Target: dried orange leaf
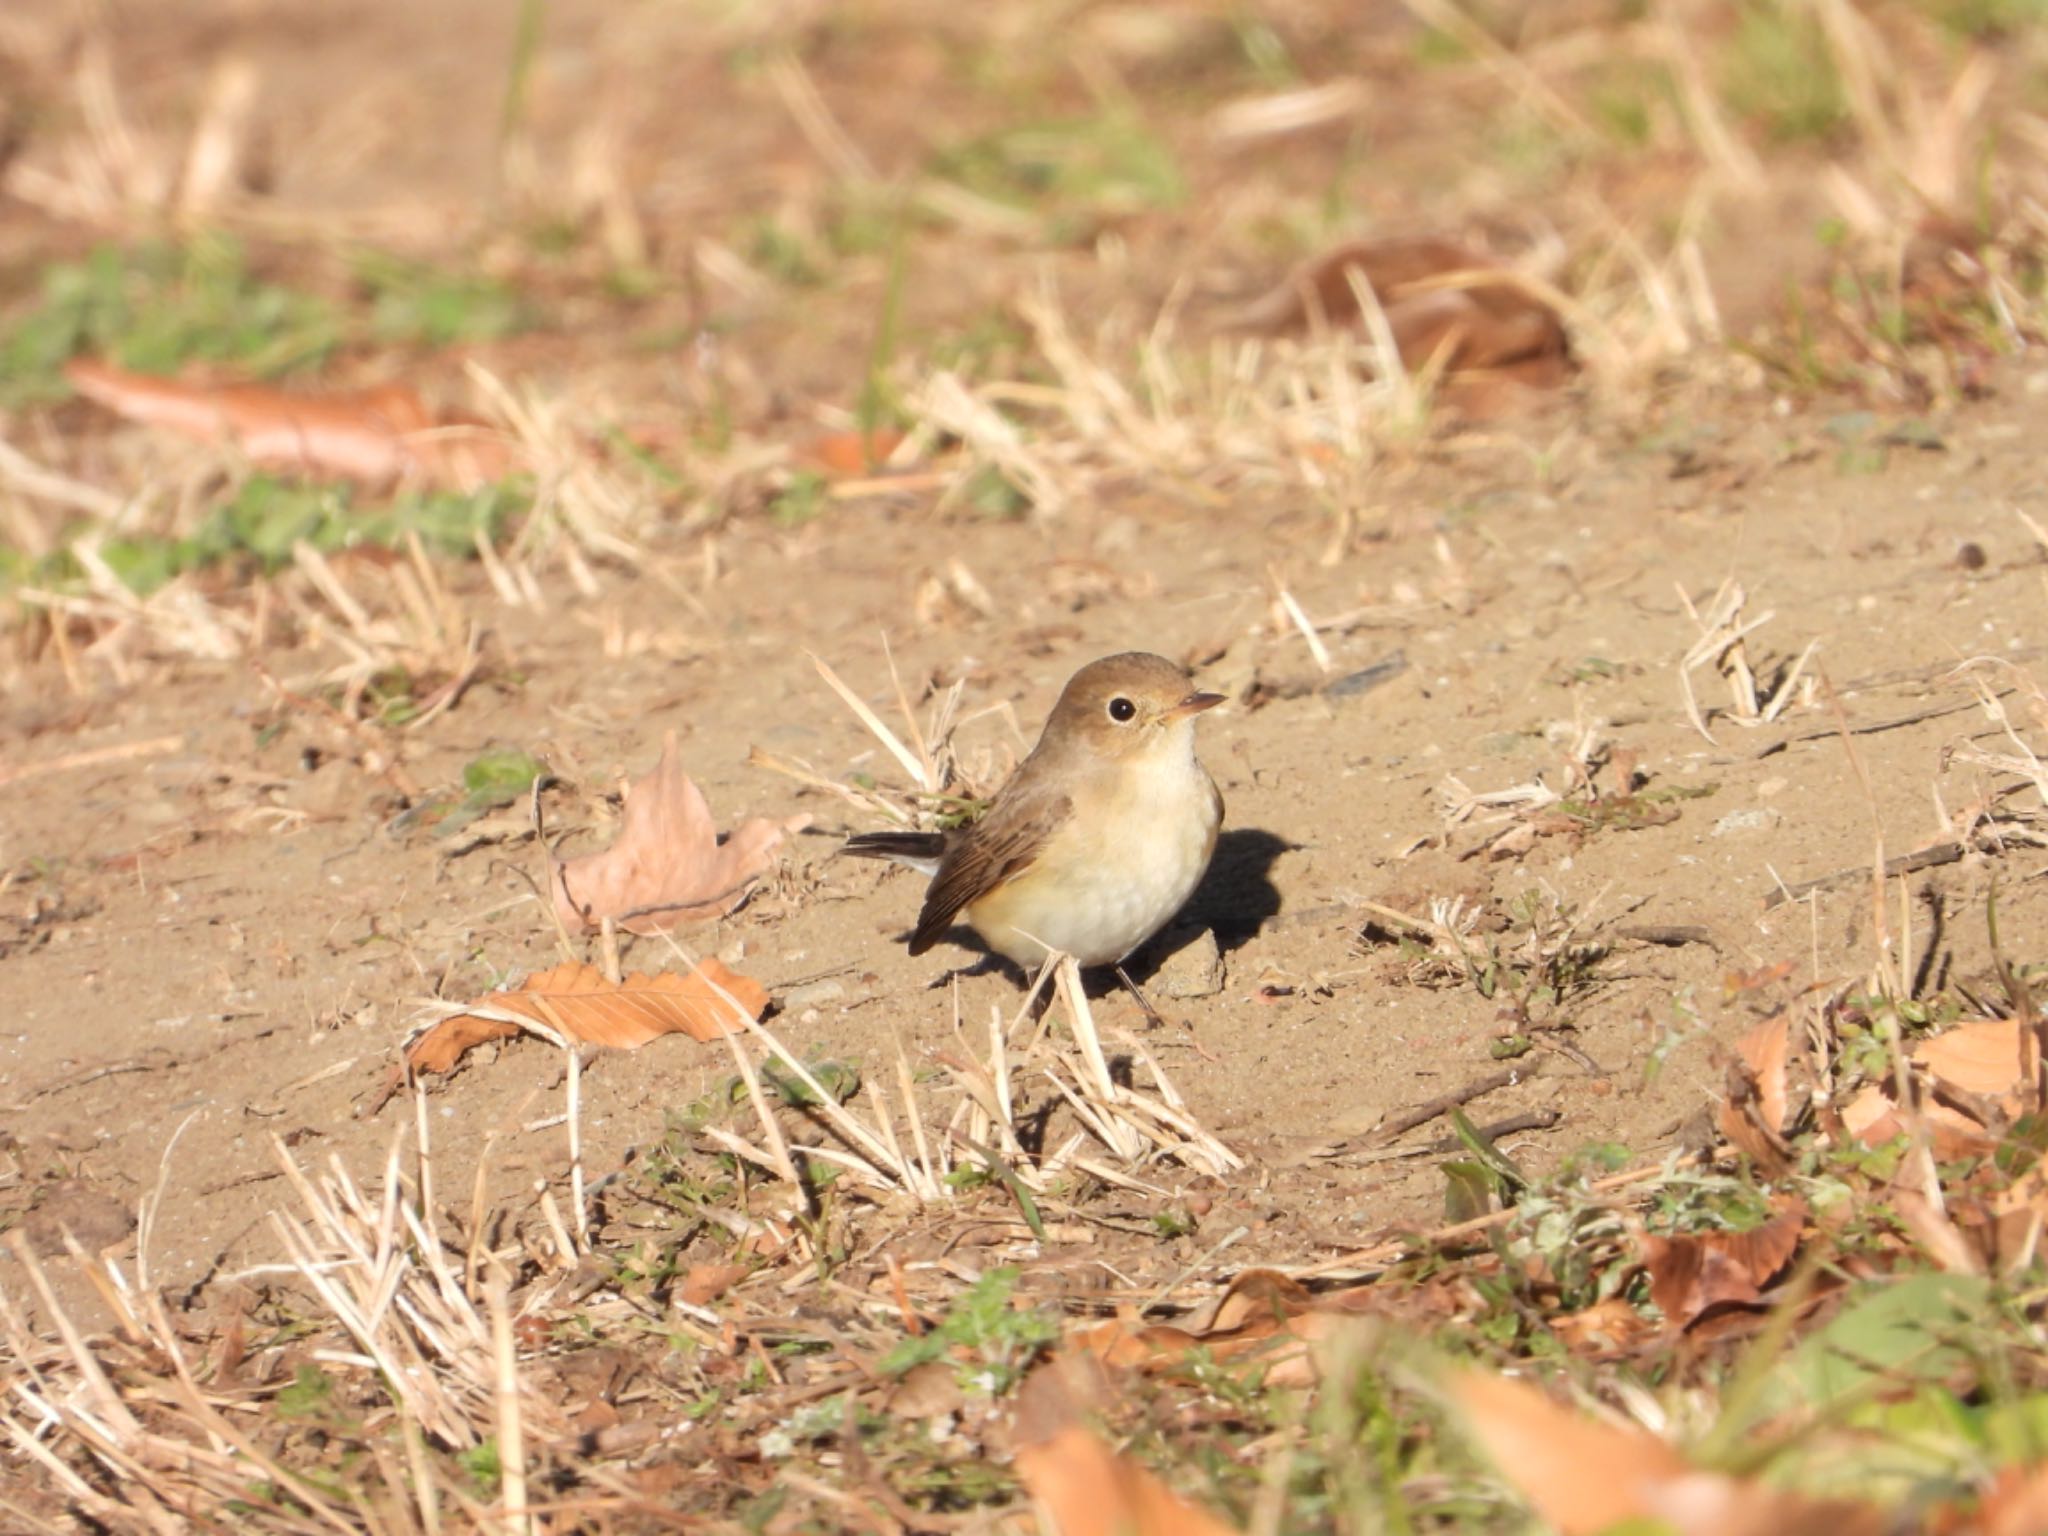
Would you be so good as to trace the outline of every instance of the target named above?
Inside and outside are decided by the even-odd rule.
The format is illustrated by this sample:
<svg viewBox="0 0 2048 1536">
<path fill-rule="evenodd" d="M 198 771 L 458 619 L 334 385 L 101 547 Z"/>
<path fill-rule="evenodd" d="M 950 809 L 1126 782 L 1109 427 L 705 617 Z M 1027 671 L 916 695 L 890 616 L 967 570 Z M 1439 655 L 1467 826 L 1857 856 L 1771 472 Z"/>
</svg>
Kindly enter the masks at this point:
<svg viewBox="0 0 2048 1536">
<path fill-rule="evenodd" d="M 1626 1355 L 1657 1332 L 1656 1326 L 1624 1298 L 1611 1297 L 1575 1313 L 1552 1317 L 1549 1323 L 1550 1331 L 1576 1353 L 1598 1358 Z"/>
<path fill-rule="evenodd" d="M 688 975 L 634 973 L 615 985 L 592 966 L 570 963 L 533 975 L 522 988 L 488 993 L 471 1006 L 491 1013 L 462 1013 L 437 1022 L 409 1043 L 406 1063 L 413 1071 L 446 1072 L 470 1046 L 530 1029 L 551 1035 L 562 1034 L 581 1042 L 630 1050 L 669 1033 L 683 1033 L 703 1043 L 739 1030 L 766 1009 L 767 991 L 758 983 L 709 958 Z"/>
<path fill-rule="evenodd" d="M 1843 1128 L 1860 1142 L 1869 1146 L 1881 1145 L 1900 1134 L 1903 1128 L 1895 1105 L 1882 1085 L 1866 1084 L 1854 1097 L 1842 1106 L 1840 1113 Z"/>
<path fill-rule="evenodd" d="M 679 1290 L 680 1299 L 689 1305 L 704 1306 L 720 1297 L 753 1272 L 749 1266 L 730 1263 L 699 1263 L 689 1266 Z"/>
<path fill-rule="evenodd" d="M 1480 1371 L 1463 1371 L 1450 1378 L 1449 1394 L 1462 1410 L 1473 1433 L 1509 1481 L 1519 1488 L 1544 1518 L 1568 1536 L 1599 1531 L 1624 1520 L 1643 1518 L 1649 1511 L 1652 1490 L 1687 1474 L 1686 1464 L 1666 1443 L 1641 1429 L 1603 1423 L 1562 1408 L 1534 1386 Z"/>
<path fill-rule="evenodd" d="M 1768 1533 L 1828 1531 L 1829 1536 L 1874 1536 L 1888 1528 L 1888 1514 L 1869 1504 L 1812 1500 L 1748 1479 L 1693 1469 L 1666 1443 L 1642 1430 L 1599 1422 L 1558 1406 L 1536 1387 L 1485 1372 L 1465 1371 L 1453 1377 L 1448 1387 L 1476 1436 L 1501 1469 L 1549 1523 L 1567 1536 L 1604 1530 L 1623 1521 L 1650 1520 L 1683 1536 L 1764 1536 Z"/>
<path fill-rule="evenodd" d="M 1072 1370 L 1055 1362 L 1034 1372 L 1021 1391 L 1015 1429 L 1015 1464 L 1026 1488 L 1058 1536 L 1233 1536 L 1232 1527 L 1179 1497 L 1143 1467 L 1115 1453 L 1079 1421 Z"/>
<path fill-rule="evenodd" d="M 1974 1234 L 1967 1236 L 1949 1212 L 1937 1206 L 1917 1190 L 1902 1186 L 1890 1190 L 1890 1203 L 1901 1224 L 1944 1272 L 1980 1276 L 1988 1272 L 1987 1257 L 1972 1235 L 1980 1239 L 1988 1235 L 1980 1224 Z"/>
<path fill-rule="evenodd" d="M 135 373 L 95 361 L 77 360 L 67 365 L 64 375 L 78 393 L 129 420 L 209 442 L 231 444 L 258 465 L 385 487 L 404 479 L 419 479 L 467 491 L 504 475 L 512 467 L 507 445 L 475 417 L 436 416 L 412 388 L 391 384 L 366 391 L 315 396 L 252 385 L 207 385 Z"/>
<path fill-rule="evenodd" d="M 1686 1327 L 1712 1307 L 1725 1304 L 1756 1305 L 1762 1289 L 1792 1258 L 1804 1227 L 1807 1209 L 1801 1201 L 1786 1204 L 1774 1218 L 1747 1232 L 1691 1234 L 1670 1238 L 1644 1236 L 1644 1263 L 1650 1279 L 1651 1296 L 1674 1330 Z"/>
<path fill-rule="evenodd" d="M 1746 1034 L 1737 1044 L 1737 1060 L 1730 1065 L 1728 1094 L 1716 1117 L 1722 1134 L 1768 1173 L 1781 1172 L 1786 1164 L 1782 1136 L 1791 1117 L 1786 1077 L 1789 1042 L 1789 1017 L 1781 1012 Z"/>
<path fill-rule="evenodd" d="M 1362 321 L 1358 286 L 1367 287 L 1382 312 L 1404 367 L 1414 370 L 1435 364 L 1451 374 L 1479 369 L 1538 389 L 1561 385 L 1571 372 L 1567 337 L 1558 316 L 1523 280 L 1497 262 L 1445 240 L 1419 238 L 1347 244 L 1314 259 L 1233 318 L 1238 326 L 1263 330 L 1299 329 L 1319 316 L 1338 325 Z"/>
<path fill-rule="evenodd" d="M 1879 1146 L 1907 1132 L 1909 1118 L 1894 1101 L 1890 1084 L 1868 1084 L 1840 1110 L 1843 1127 L 1865 1146 Z M 1943 1159 L 1980 1155 L 1994 1149 L 1996 1141 L 1981 1124 L 1941 1101 L 1925 1097 L 1919 1108 L 1919 1118 L 1928 1128 L 1936 1156 Z"/>
<path fill-rule="evenodd" d="M 2031 1466 L 2009 1466 L 2000 1471 L 1979 1503 L 1976 1529 L 1980 1536 L 2032 1536 L 2048 1528 L 2048 1464 L 2037 1463 Z"/>
<path fill-rule="evenodd" d="M 2004 1099 L 2025 1089 L 2023 1042 L 2017 1019 L 1994 1020 L 1959 1025 L 1914 1047 L 1913 1058 L 1945 1083 L 1966 1093 Z M 2019 1106 L 2016 1098 L 2006 1107 L 2016 1111 Z"/>
<path fill-rule="evenodd" d="M 1232 1280 L 1210 1316 L 1198 1330 L 1205 1335 L 1237 1332 L 1249 1326 L 1263 1324 L 1268 1332 L 1277 1321 L 1308 1311 L 1316 1300 L 1303 1284 L 1277 1271 L 1257 1268 L 1243 1271 Z"/>
<path fill-rule="evenodd" d="M 1787 1066 L 1789 1035 L 1789 1017 L 1782 1012 L 1751 1031 L 1738 1042 L 1737 1051 L 1757 1088 L 1757 1107 L 1762 1123 L 1774 1133 L 1781 1133 L 1787 1128 L 1789 1113 L 1787 1086 Z"/>
<path fill-rule="evenodd" d="M 607 850 L 555 862 L 553 887 L 556 912 L 572 931 L 595 929 L 608 917 L 628 932 L 647 935 L 723 915 L 738 906 L 757 877 L 768 868 L 783 837 L 811 824 L 809 815 L 780 820 L 749 818 L 721 842 L 703 794 L 679 766 L 676 733 L 668 732 L 656 768 L 629 786 L 620 834 Z"/>
<path fill-rule="evenodd" d="M 879 471 L 905 440 L 906 434 L 894 429 L 877 429 L 864 433 L 851 431 L 821 434 L 806 444 L 800 456 L 805 463 L 836 479 L 871 475 Z"/>
</svg>

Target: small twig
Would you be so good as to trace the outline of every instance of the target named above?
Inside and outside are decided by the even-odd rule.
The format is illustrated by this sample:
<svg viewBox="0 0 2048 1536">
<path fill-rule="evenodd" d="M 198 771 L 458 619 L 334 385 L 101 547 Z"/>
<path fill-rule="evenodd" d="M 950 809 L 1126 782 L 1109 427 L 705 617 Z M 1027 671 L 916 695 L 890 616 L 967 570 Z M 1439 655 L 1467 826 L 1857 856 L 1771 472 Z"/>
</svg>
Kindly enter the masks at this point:
<svg viewBox="0 0 2048 1536">
<path fill-rule="evenodd" d="M 1701 925 L 1679 925 L 1646 924 L 1628 926 L 1615 930 L 1617 938 L 1666 947 L 1680 947 L 1693 944 L 1703 944 L 1718 950 L 1719 946 L 1711 930 Z"/>
<path fill-rule="evenodd" d="M 1849 725 L 1844 728 L 1834 723 L 1791 734 L 1759 749 L 1752 755 L 1752 759 L 1761 759 L 1786 750 L 1791 745 L 1811 740 L 1847 735 L 1857 736 L 1881 733 L 1980 707 L 1980 700 L 1973 698 L 1964 702 L 1947 704 L 1860 725 Z M 2002 698 L 2017 690 L 2008 688 L 1996 696 Z"/>
<path fill-rule="evenodd" d="M 1525 1131 L 1549 1129 L 1557 1125 L 1562 1117 L 1562 1112 L 1553 1108 L 1522 1112 L 1478 1127 L 1479 1135 L 1489 1141 L 1496 1141 L 1505 1136 Z M 1456 1152 L 1465 1144 L 1456 1136 L 1446 1136 L 1427 1144 L 1419 1150 L 1425 1154 L 1434 1155 Z"/>
<path fill-rule="evenodd" d="M 1789 885 L 1781 885 L 1764 898 L 1764 909 L 1769 910 L 1817 891 L 1848 882 L 1867 878 L 1871 872 L 1870 865 L 1864 864 L 1834 871 L 1824 875 Z M 1947 842 L 1891 858 L 1883 864 L 1883 875 L 1892 878 L 1926 868 L 1942 866 L 1960 861 L 1967 851 L 1960 842 Z"/>
<path fill-rule="evenodd" d="M 1493 1073 L 1418 1105 L 1395 1116 L 1367 1138 L 1367 1146 L 1384 1145 L 1413 1129 L 1453 1109 L 1505 1087 L 1513 1086 L 1536 1074 L 1534 1068 L 1517 1066 Z"/>
<path fill-rule="evenodd" d="M 46 760 L 0 767 L 0 787 L 43 775 L 178 751 L 186 745 L 186 735 L 176 734 L 85 750 Z"/>
</svg>

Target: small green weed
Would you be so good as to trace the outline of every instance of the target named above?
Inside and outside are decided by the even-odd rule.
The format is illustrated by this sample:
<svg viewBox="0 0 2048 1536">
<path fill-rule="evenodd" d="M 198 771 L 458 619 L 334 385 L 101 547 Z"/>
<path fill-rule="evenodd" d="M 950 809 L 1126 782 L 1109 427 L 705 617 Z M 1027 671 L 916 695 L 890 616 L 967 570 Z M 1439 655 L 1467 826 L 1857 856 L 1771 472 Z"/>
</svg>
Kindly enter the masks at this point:
<svg viewBox="0 0 2048 1536">
<path fill-rule="evenodd" d="M 465 764 L 460 789 L 430 794 L 392 820 L 389 828 L 397 834 L 430 827 L 436 836 L 446 837 L 486 815 L 521 798 L 545 772 L 544 764 L 522 749 L 508 746 L 487 749 Z"/>
<path fill-rule="evenodd" d="M 1572 819 L 1587 833 L 1605 830 L 1637 830 L 1667 824 L 1678 819 L 1680 802 L 1708 797 L 1717 792 L 1719 785 L 1711 783 L 1697 786 L 1675 786 L 1637 790 L 1601 798 L 1573 797 L 1560 802 L 1555 808 L 1557 814 Z"/>
<path fill-rule="evenodd" d="M 1059 1337 L 1060 1323 L 1056 1314 L 1014 1307 L 1010 1302 L 1020 1273 L 1012 1267 L 991 1269 L 968 1291 L 957 1298 L 944 1321 L 924 1335 L 901 1340 L 878 1364 L 883 1374 L 900 1375 L 920 1364 L 955 1356 L 962 1384 L 999 1397 L 1015 1383 L 1040 1351 Z"/>
<path fill-rule="evenodd" d="M 370 303 L 369 330 L 374 340 L 386 344 L 413 344 L 435 347 L 497 340 L 525 329 L 531 320 L 527 307 L 515 292 L 497 280 L 479 274 L 455 272 L 373 251 L 362 251 L 353 260 L 355 275 Z"/>
<path fill-rule="evenodd" d="M 830 500 L 830 481 L 823 473 L 808 469 L 796 471 L 790 475 L 786 484 L 770 499 L 769 512 L 774 522 L 785 527 L 798 527 L 818 517 L 826 510 Z"/>
<path fill-rule="evenodd" d="M 1106 220 L 1181 205 L 1186 195 L 1185 181 L 1171 147 L 1127 109 L 1115 108 L 1091 116 L 1016 126 L 977 138 L 940 153 L 934 171 L 993 201 L 1042 213 L 1050 222 L 1049 236 L 1067 243 L 1088 237 Z"/>
<path fill-rule="evenodd" d="M 1759 125 L 1775 142 L 1788 143 L 1826 139 L 1845 126 L 1850 116 L 1846 94 L 1816 10 L 1788 0 L 1751 0 L 1741 8 L 1723 72 L 1723 93 L 1738 113 Z"/>
<path fill-rule="evenodd" d="M 170 375 L 193 363 L 226 364 L 251 377 L 271 377 L 319 364 L 342 341 L 344 322 L 334 307 L 317 298 L 261 279 L 249 270 L 241 245 L 226 236 L 202 236 L 181 244 L 151 243 L 131 249 L 102 244 L 81 262 L 57 264 L 45 271 L 41 295 L 0 344 L 0 404 L 19 405 L 63 399 L 69 392 L 60 371 L 72 357 L 90 353 L 139 372 Z"/>
<path fill-rule="evenodd" d="M 180 574 L 243 562 L 269 572 L 290 563 L 292 548 L 302 541 L 325 553 L 365 546 L 402 549 L 412 534 L 432 553 L 455 555 L 473 553 L 478 532 L 494 540 L 529 501 L 524 487 L 502 482 L 468 494 L 408 491 L 381 505 L 358 509 L 348 486 L 297 483 L 260 475 L 245 481 L 231 499 L 217 506 L 193 532 L 181 538 L 137 536 L 104 540 L 97 548 L 102 560 L 133 592 L 146 596 Z M 34 562 L 0 549 L 0 588 L 23 582 L 58 586 L 77 581 L 82 572 L 69 553 Z"/>
<path fill-rule="evenodd" d="M 61 372 L 72 358 L 90 355 L 140 373 L 169 376 L 198 365 L 217 366 L 249 379 L 269 379 L 317 367 L 350 341 L 437 346 L 495 340 L 525 327 L 531 315 L 514 291 L 490 277 L 450 271 L 376 252 L 359 252 L 351 261 L 368 316 L 352 312 L 349 306 L 258 276 L 237 239 L 206 232 L 183 240 L 100 245 L 81 261 L 54 264 L 44 272 L 39 297 L 14 319 L 0 344 L 0 405 L 17 406 L 62 400 L 70 393 Z"/>
</svg>

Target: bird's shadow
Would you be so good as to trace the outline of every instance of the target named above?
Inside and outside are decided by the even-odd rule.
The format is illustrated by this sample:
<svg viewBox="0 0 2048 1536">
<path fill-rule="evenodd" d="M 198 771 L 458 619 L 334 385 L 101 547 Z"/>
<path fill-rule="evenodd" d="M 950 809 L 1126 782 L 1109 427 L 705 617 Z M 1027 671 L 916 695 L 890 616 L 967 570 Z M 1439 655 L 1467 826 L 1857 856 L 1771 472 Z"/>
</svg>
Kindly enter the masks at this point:
<svg viewBox="0 0 2048 1536">
<path fill-rule="evenodd" d="M 1231 951 L 1250 941 L 1282 907 L 1282 896 L 1270 875 L 1280 856 L 1301 846 L 1263 828 L 1248 827 L 1223 830 L 1203 880 L 1176 921 L 1176 926 L 1198 925 L 1212 929 L 1222 950 Z"/>
<path fill-rule="evenodd" d="M 1126 967 L 1141 986 L 1158 968 L 1160 964 L 1203 928 L 1213 931 L 1219 950 L 1228 954 L 1253 939 L 1282 906 L 1282 897 L 1270 874 L 1279 857 L 1299 846 L 1264 828 L 1229 828 L 1220 834 L 1208 869 L 1190 900 L 1164 930 L 1139 949 Z"/>
<path fill-rule="evenodd" d="M 1204 927 L 1214 932 L 1219 950 L 1228 953 L 1250 941 L 1281 908 L 1282 897 L 1270 874 L 1279 857 L 1299 846 L 1263 828 L 1232 828 L 1221 833 L 1205 877 L 1180 913 L 1132 956 L 1125 968 L 1141 986 L 1168 958 Z M 948 930 L 945 941 L 975 952 L 980 958 L 969 967 L 948 973 L 940 984 L 958 976 L 999 972 L 1028 987 L 1032 975 L 1007 958 L 993 952 L 970 926 L 959 924 Z M 1086 973 L 1091 996 L 1115 988 L 1114 973 L 1104 966 Z"/>
</svg>

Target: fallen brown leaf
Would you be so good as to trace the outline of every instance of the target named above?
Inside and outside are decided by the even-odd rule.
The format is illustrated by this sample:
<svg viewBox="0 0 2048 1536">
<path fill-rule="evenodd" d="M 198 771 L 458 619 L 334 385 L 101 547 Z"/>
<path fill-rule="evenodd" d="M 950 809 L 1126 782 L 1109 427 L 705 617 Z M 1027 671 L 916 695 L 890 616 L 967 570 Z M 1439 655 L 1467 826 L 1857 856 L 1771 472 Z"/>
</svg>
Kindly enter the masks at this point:
<svg viewBox="0 0 2048 1536">
<path fill-rule="evenodd" d="M 1377 301 L 1404 367 L 1414 371 L 1434 364 L 1451 376 L 1484 371 L 1491 379 L 1537 389 L 1557 388 L 1571 375 L 1571 362 L 1565 329 L 1555 312 L 1509 269 L 1486 257 L 1442 239 L 1415 238 L 1345 244 L 1310 261 L 1277 287 L 1229 317 L 1232 326 L 1269 332 L 1303 328 L 1318 315 L 1337 325 L 1364 323 L 1355 282 L 1361 280 Z"/>
<path fill-rule="evenodd" d="M 2009 1466 L 2001 1470 L 1980 1502 L 1974 1526 L 1958 1526 L 1956 1530 L 1974 1530 L 1978 1536 L 2035 1536 L 2048 1528 L 2048 1463 L 2037 1463 L 2031 1466 Z"/>
<path fill-rule="evenodd" d="M 1056 1362 L 1035 1370 L 1020 1391 L 1015 1430 L 1015 1463 L 1021 1480 L 1058 1536 L 1234 1536 L 1234 1528 L 1175 1494 L 1145 1468 L 1113 1452 L 1095 1433 L 1083 1426 L 1067 1380 L 1073 1370 Z"/>
<path fill-rule="evenodd" d="M 66 365 L 65 376 L 79 394 L 129 420 L 209 442 L 231 444 L 257 465 L 321 477 L 349 479 L 380 489 L 411 478 L 467 491 L 504 476 L 513 465 L 508 445 L 479 418 L 432 413 L 416 391 L 404 385 L 386 385 L 365 391 L 316 395 L 291 393 L 260 385 L 210 385 L 135 373 L 104 363 L 81 359 Z"/>
<path fill-rule="evenodd" d="M 800 461 L 834 478 L 844 479 L 876 474 L 905 439 L 906 433 L 891 429 L 878 429 L 865 433 L 854 431 L 821 434 L 807 442 L 800 454 Z"/>
<path fill-rule="evenodd" d="M 1777 1215 L 1750 1231 L 1691 1234 L 1670 1238 L 1644 1234 L 1643 1261 L 1650 1280 L 1651 1296 L 1673 1330 L 1684 1329 L 1712 1307 L 1727 1304 L 1749 1306 L 1760 1304 L 1762 1288 L 1787 1264 L 1796 1250 L 1808 1213 L 1802 1201 L 1782 1204 Z"/>
<path fill-rule="evenodd" d="M 716 959 L 708 959 L 688 975 L 634 973 L 615 985 L 592 966 L 570 963 L 534 975 L 519 989 L 488 993 L 471 1005 L 509 1014 L 583 1042 L 630 1050 L 669 1033 L 683 1033 L 704 1043 L 745 1027 L 740 1013 L 755 1019 L 766 1009 L 767 992 L 758 982 L 729 970 Z M 482 1041 L 516 1035 L 527 1025 L 466 1012 L 439 1021 L 414 1039 L 406 1050 L 407 1067 L 416 1072 L 447 1072 L 465 1051 Z M 721 992 L 740 1005 L 737 1011 Z"/>
<path fill-rule="evenodd" d="M 730 1263 L 699 1263 L 689 1266 L 679 1290 L 680 1300 L 691 1305 L 703 1307 L 723 1295 L 752 1272 L 750 1266 Z"/>
<path fill-rule="evenodd" d="M 1683 1536 L 1780 1536 L 1789 1532 L 1826 1532 L 1828 1536 L 1875 1536 L 1889 1527 L 1885 1513 L 1873 1506 L 1842 1501 L 1815 1501 L 1750 1480 L 1694 1469 L 1669 1445 L 1642 1429 L 1597 1421 L 1559 1406 L 1534 1386 L 1485 1372 L 1463 1370 L 1449 1379 L 1448 1390 L 1476 1437 L 1510 1482 L 1520 1489 L 1546 1521 L 1568 1536 L 1600 1531 L 1624 1521 L 1655 1520 Z"/>
<path fill-rule="evenodd" d="M 1964 1108 L 1925 1094 L 1918 1109 L 1930 1133 L 1936 1155 L 1945 1159 L 1978 1154 L 1995 1146 L 1997 1127 L 1983 1123 L 1985 1119 L 2016 1118 L 2025 1112 L 2029 1099 L 2028 1042 L 2016 1020 L 1993 1019 L 1958 1025 L 1913 1047 L 1910 1058 L 1955 1098 L 1966 1101 Z M 1842 1107 L 1843 1126 L 1867 1145 L 1878 1145 L 1903 1133 L 1908 1121 L 1894 1098 L 1892 1083 L 1870 1083 Z"/>
<path fill-rule="evenodd" d="M 553 888 L 556 913 L 573 932 L 598 928 L 607 916 L 628 933 L 660 934 L 685 923 L 715 918 L 736 908 L 786 835 L 811 824 L 807 815 L 780 820 L 749 818 L 721 842 L 701 791 L 679 766 L 675 731 L 666 734 L 659 764 L 629 787 L 620 833 L 609 849 L 555 862 Z"/>
<path fill-rule="evenodd" d="M 2018 1114 L 2023 1107 L 2020 1097 L 2027 1087 L 2023 1052 L 2026 1046 L 2018 1020 L 1994 1019 L 1958 1025 L 1914 1047 L 1912 1058 L 1946 1084 L 1970 1094 L 1998 1099 L 2007 1113 Z"/>
<path fill-rule="evenodd" d="M 1058 1431 L 1049 1442 L 1017 1449 L 1015 1460 L 1022 1482 L 1061 1536 L 1234 1536 L 1234 1528 L 1174 1494 L 1150 1472 L 1126 1458 L 1116 1455 L 1092 1431 L 1076 1426 Z"/>
<path fill-rule="evenodd" d="M 1937 1206 L 1918 1190 L 1902 1186 L 1888 1192 L 1892 1209 L 1907 1232 L 1946 1273 L 1982 1276 L 1988 1271 L 1981 1245 L 1972 1242 L 1950 1212 Z"/>
<path fill-rule="evenodd" d="M 1867 1146 L 1879 1146 L 1905 1133 L 1908 1121 L 1893 1098 L 1890 1084 L 1868 1084 L 1841 1107 L 1843 1128 Z M 1942 1102 L 1927 1099 L 1920 1107 L 1920 1118 L 1928 1128 L 1935 1156 L 1945 1160 L 1981 1154 L 1994 1149 L 1996 1142 L 1981 1124 Z"/>
<path fill-rule="evenodd" d="M 1144 1324 L 1132 1313 L 1068 1333 L 1063 1351 L 1090 1358 L 1106 1367 L 1145 1370 L 1170 1369 L 1199 1348 L 1205 1358 L 1220 1361 L 1256 1353 L 1269 1386 L 1309 1386 L 1318 1379 L 1314 1344 L 1363 1317 L 1422 1327 L 1437 1327 L 1461 1311 L 1464 1295 L 1456 1283 L 1432 1283 L 1401 1287 L 1388 1284 L 1366 1284 L 1318 1294 L 1276 1271 L 1254 1269 L 1239 1274 L 1205 1318 L 1191 1318 L 1187 1326 Z"/>
<path fill-rule="evenodd" d="M 1781 1012 L 1752 1030 L 1737 1043 L 1735 1061 L 1730 1064 L 1728 1094 L 1717 1115 L 1721 1133 L 1771 1177 L 1783 1172 L 1787 1164 L 1783 1133 L 1788 1127 L 1790 1111 L 1787 1083 L 1789 1016 Z"/>
<path fill-rule="evenodd" d="M 1612 1297 L 1574 1313 L 1551 1317 L 1549 1329 L 1576 1354 L 1598 1359 L 1625 1356 L 1659 1333 L 1656 1326 L 1623 1297 Z"/>
<path fill-rule="evenodd" d="M 1563 1408 L 1534 1386 L 1485 1372 L 1463 1371 L 1449 1378 L 1449 1395 L 1463 1412 L 1474 1436 L 1508 1479 L 1524 1493 L 1542 1517 L 1565 1533 L 1594 1532 L 1646 1513 L 1648 1488 L 1684 1475 L 1687 1465 L 1673 1449 L 1645 1430 L 1598 1421 Z"/>
</svg>

